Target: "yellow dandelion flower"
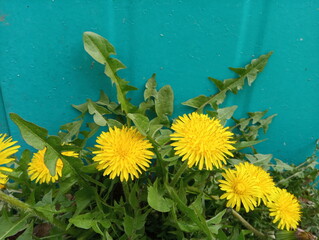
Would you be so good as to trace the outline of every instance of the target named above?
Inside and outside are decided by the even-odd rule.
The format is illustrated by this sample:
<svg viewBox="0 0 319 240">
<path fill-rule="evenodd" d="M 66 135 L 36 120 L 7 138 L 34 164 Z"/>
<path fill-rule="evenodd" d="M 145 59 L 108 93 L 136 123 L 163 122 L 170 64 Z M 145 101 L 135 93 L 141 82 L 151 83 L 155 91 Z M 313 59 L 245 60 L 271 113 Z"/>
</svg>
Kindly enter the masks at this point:
<svg viewBox="0 0 319 240">
<path fill-rule="evenodd" d="M 75 158 L 79 157 L 79 153 L 72 151 L 67 151 L 60 153 L 65 156 L 73 157 L 77 157 Z"/>
<path fill-rule="evenodd" d="M 56 173 L 53 177 L 50 173 L 49 170 L 45 164 L 44 161 L 44 156 L 46 151 L 46 147 L 45 149 L 39 150 L 36 154 L 35 152 L 31 161 L 28 165 L 28 173 L 30 177 L 31 180 L 36 180 L 36 183 L 41 183 L 39 184 L 45 183 L 49 184 L 50 182 L 55 183 L 58 179 L 58 178 L 62 176 L 63 163 L 61 159 L 58 159 L 56 163 Z M 70 156 L 65 154 L 69 152 L 64 152 L 63 155 Z M 73 152 L 75 155 L 77 154 Z"/>
<path fill-rule="evenodd" d="M 6 138 L 6 134 L 0 134 L 0 165 L 3 165 L 9 163 L 15 159 L 11 156 L 16 153 L 20 147 L 21 146 L 15 145 L 15 146 L 13 145 L 17 143 L 17 141 L 12 141 L 12 138 L 10 137 Z M 1 166 L 0 169 L 0 188 L 4 188 L 8 180 L 8 176 L 3 172 L 10 172 L 14 171 L 12 169 L 7 167 Z"/>
<path fill-rule="evenodd" d="M 104 170 L 103 176 L 108 175 L 112 179 L 118 176 L 120 177 L 120 181 L 127 181 L 130 177 L 131 179 L 138 178 L 142 171 L 141 170 L 145 171 L 150 165 L 150 160 L 154 154 L 150 150 L 152 147 L 151 143 L 140 133 L 136 129 L 127 127 L 119 128 L 116 127 L 109 129 L 109 132 L 102 132 L 100 136 L 98 137 L 96 142 L 99 144 L 95 146 L 100 150 L 92 152 L 94 155 L 93 160 L 98 163 L 97 170 Z"/>
<path fill-rule="evenodd" d="M 300 220 L 301 216 L 301 207 L 296 197 L 285 189 L 281 189 L 276 187 L 270 197 L 270 201 L 266 204 L 270 211 L 270 216 L 275 217 L 273 223 L 278 222 L 278 228 L 284 230 L 282 229 L 291 230 L 296 229 Z"/>
<path fill-rule="evenodd" d="M 1 189 L 5 188 L 5 184 L 6 184 L 8 180 L 8 176 L 5 174 L 1 172 L 0 173 L 0 189 Z M 9 168 L 5 168 L 4 171 L 8 172 L 12 172 L 13 170 Z M 3 170 L 4 167 L 0 167 L 0 170 Z"/>
<path fill-rule="evenodd" d="M 221 190 L 226 192 L 221 197 L 221 199 L 227 199 L 227 203 L 226 206 L 234 208 L 236 205 L 236 211 L 239 211 L 242 204 L 247 212 L 254 209 L 257 205 L 258 197 L 262 197 L 262 193 L 260 189 L 257 185 L 256 179 L 249 176 L 245 170 L 240 168 L 236 170 L 225 170 L 225 173 L 222 174 L 225 180 L 218 180 L 221 184 L 219 185 Z"/>
<path fill-rule="evenodd" d="M 201 170 L 204 166 L 207 170 L 212 170 L 214 165 L 217 169 L 221 167 L 226 163 L 227 156 L 234 156 L 230 151 L 236 149 L 231 145 L 235 142 L 230 140 L 233 135 L 228 129 L 228 127 L 223 127 L 218 119 L 210 119 L 207 115 L 194 112 L 190 114 L 181 116 L 173 123 L 171 128 L 176 132 L 171 134 L 171 138 L 174 142 L 171 144 L 174 148 L 177 155 L 182 157 L 182 161 L 188 160 L 188 165 L 190 168 L 195 165 Z"/>
<path fill-rule="evenodd" d="M 260 188 L 262 194 L 261 198 L 258 199 L 258 206 L 261 202 L 262 199 L 265 205 L 270 195 L 273 191 L 275 184 L 272 178 L 269 173 L 264 170 L 260 167 L 250 163 L 246 162 L 239 164 L 235 166 L 237 170 L 242 168 L 242 171 L 246 171 L 248 175 L 256 180 L 256 186 Z"/>
<path fill-rule="evenodd" d="M 11 156 L 17 152 L 20 147 L 20 146 L 17 145 L 13 146 L 18 141 L 12 141 L 12 137 L 8 137 L 6 140 L 6 134 L 0 134 L 0 165 L 6 164 L 14 160 L 13 156 L 12 158 Z"/>
</svg>

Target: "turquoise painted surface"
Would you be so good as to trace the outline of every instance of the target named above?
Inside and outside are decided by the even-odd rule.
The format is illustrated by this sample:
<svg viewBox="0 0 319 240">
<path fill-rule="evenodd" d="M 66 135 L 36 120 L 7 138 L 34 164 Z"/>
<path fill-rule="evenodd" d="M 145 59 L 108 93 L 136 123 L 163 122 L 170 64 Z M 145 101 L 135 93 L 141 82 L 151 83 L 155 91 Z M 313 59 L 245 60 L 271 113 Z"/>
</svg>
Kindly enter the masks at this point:
<svg viewBox="0 0 319 240">
<path fill-rule="evenodd" d="M 175 92 L 175 103 L 176 115 L 191 110 L 179 104 L 200 94 L 212 94 L 215 89 L 207 79 L 208 75 L 222 80 L 234 76 L 226 67 L 242 67 L 253 58 L 272 50 L 275 52 L 265 70 L 251 87 L 246 88 L 230 98 L 224 106 L 239 105 L 235 116 L 240 117 L 249 112 L 269 109 L 269 115 L 278 113 L 265 137 L 269 140 L 256 146 L 260 153 L 272 153 L 275 157 L 285 161 L 299 163 L 312 153 L 315 141 L 319 136 L 319 44 L 319 2 L 311 0 L 297 1 L 279 0 L 255 1 L 221 0 L 181 1 L 161 0 L 98 0 L 94 1 L 84 0 L 0 0 L 0 23 L 1 79 L 2 99 L 0 99 L 0 130 L 9 132 L 17 139 L 21 139 L 17 127 L 7 118 L 9 112 L 15 112 L 24 118 L 48 129 L 51 134 L 56 134 L 60 125 L 72 120 L 78 114 L 69 105 L 83 103 L 87 98 L 98 99 L 99 89 L 104 89 L 114 100 L 115 96 L 109 80 L 103 74 L 102 66 L 95 64 L 82 48 L 82 32 L 93 31 L 109 39 L 117 49 L 119 59 L 129 67 L 120 74 L 141 90 L 147 80 L 155 72 L 160 86 L 171 84 Z M 130 95 L 137 102 L 142 96 L 140 91 Z"/>
</svg>

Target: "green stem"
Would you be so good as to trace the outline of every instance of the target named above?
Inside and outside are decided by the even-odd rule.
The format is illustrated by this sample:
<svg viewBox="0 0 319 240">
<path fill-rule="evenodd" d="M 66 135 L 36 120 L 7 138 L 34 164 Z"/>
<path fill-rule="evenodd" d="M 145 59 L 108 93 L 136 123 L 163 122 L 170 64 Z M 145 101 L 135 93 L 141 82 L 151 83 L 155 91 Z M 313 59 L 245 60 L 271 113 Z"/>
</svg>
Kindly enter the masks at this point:
<svg viewBox="0 0 319 240">
<path fill-rule="evenodd" d="M 174 176 L 172 180 L 170 185 L 173 187 L 174 185 L 175 187 L 175 185 L 180 178 L 181 176 L 187 168 L 188 167 L 187 162 L 188 161 L 184 161 L 184 162 L 180 168 L 178 170 Z"/>
<path fill-rule="evenodd" d="M 4 201 L 5 202 L 10 204 L 10 205 L 15 207 L 25 212 L 33 212 L 33 209 L 27 204 L 13 197 L 6 194 L 2 191 L 0 191 L 0 200 Z"/>
<path fill-rule="evenodd" d="M 154 151 L 155 154 L 160 166 L 161 170 L 164 183 L 168 182 L 167 181 L 166 171 L 165 171 L 163 163 L 164 161 L 161 154 L 159 153 L 158 148 L 159 144 L 152 138 L 153 137 L 147 136 L 147 138 L 152 144 Z"/>
<path fill-rule="evenodd" d="M 127 202 L 129 202 L 129 197 L 130 193 L 129 195 L 129 189 L 127 181 L 123 181 L 122 184 L 122 186 L 124 194 L 126 201 Z"/>
<path fill-rule="evenodd" d="M 127 117 L 126 118 L 126 123 L 127 127 L 130 127 L 131 125 L 131 119 Z"/>
<path fill-rule="evenodd" d="M 233 209 L 231 209 L 232 214 L 248 229 L 251 231 L 257 236 L 261 238 L 266 238 L 266 235 L 262 233 L 257 230 L 251 225 L 237 212 Z"/>
</svg>

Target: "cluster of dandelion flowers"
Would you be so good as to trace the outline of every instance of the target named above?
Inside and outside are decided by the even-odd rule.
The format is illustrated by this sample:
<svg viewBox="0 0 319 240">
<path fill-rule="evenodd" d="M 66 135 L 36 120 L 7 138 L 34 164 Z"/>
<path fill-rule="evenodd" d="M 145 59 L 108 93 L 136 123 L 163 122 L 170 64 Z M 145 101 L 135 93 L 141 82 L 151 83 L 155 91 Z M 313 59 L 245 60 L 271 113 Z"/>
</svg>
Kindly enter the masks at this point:
<svg viewBox="0 0 319 240">
<path fill-rule="evenodd" d="M 44 156 L 47 148 L 43 148 L 45 149 L 39 150 L 36 154 L 35 152 L 31 161 L 28 165 L 28 173 L 30 177 L 31 180 L 36 180 L 36 183 L 47 183 L 47 184 L 56 182 L 62 175 L 63 163 L 61 159 L 58 159 L 56 163 L 56 172 L 54 176 L 51 175 L 49 170 L 45 164 L 44 161 Z M 72 151 L 67 151 L 62 153 L 62 155 L 74 157 L 78 157 L 78 153 L 76 153 Z"/>
<path fill-rule="evenodd" d="M 128 181 L 129 178 L 133 179 L 138 178 L 141 173 L 147 169 L 150 165 L 153 154 L 150 150 L 152 147 L 151 143 L 140 133 L 134 127 L 124 127 L 120 128 L 114 127 L 115 128 L 110 128 L 108 132 L 102 132 L 96 141 L 98 145 L 95 145 L 99 150 L 93 152 L 94 156 L 92 160 L 98 163 L 97 168 L 99 170 L 104 171 L 103 176 L 108 175 L 112 180 L 116 177 L 120 177 L 120 181 Z"/>
<path fill-rule="evenodd" d="M 231 145 L 235 142 L 230 140 L 233 136 L 232 132 L 228 131 L 228 127 L 223 127 L 218 119 L 210 118 L 207 115 L 194 112 L 190 114 L 181 116 L 173 123 L 171 128 L 175 131 L 171 136 L 171 138 L 174 142 L 171 144 L 174 148 L 177 155 L 182 157 L 182 161 L 187 161 L 188 167 L 198 166 L 199 170 L 205 168 L 212 171 L 213 167 L 219 168 L 226 164 L 226 158 L 233 155 L 230 151 L 236 149 Z"/>
<path fill-rule="evenodd" d="M 255 183 L 257 187 L 259 187 L 262 193 L 262 195 L 258 200 L 258 206 L 261 202 L 261 200 L 266 204 L 269 199 L 270 193 L 271 195 L 275 187 L 275 184 L 272 178 L 269 173 L 264 170 L 260 167 L 250 163 L 246 162 L 239 164 L 235 166 L 236 170 L 241 169 L 241 171 L 246 171 L 246 174 L 255 179 L 256 181 Z"/>
<path fill-rule="evenodd" d="M 231 169 L 226 169 L 224 173 L 222 173 L 224 180 L 219 180 L 220 184 L 220 189 L 226 192 L 220 197 L 227 200 L 226 206 L 234 208 L 239 211 L 242 204 L 246 212 L 253 210 L 257 206 L 258 198 L 261 198 L 263 194 L 261 190 L 258 186 L 255 178 L 250 176 L 245 169 L 239 168 L 235 170 Z"/>
<path fill-rule="evenodd" d="M 18 142 L 16 141 L 12 141 L 12 137 L 10 137 L 6 138 L 6 134 L 0 134 L 0 165 L 3 165 L 9 163 L 15 159 L 11 156 L 16 153 L 20 147 L 21 146 L 15 145 Z M 12 169 L 4 166 L 0 166 L 0 188 L 4 188 L 8 180 L 8 177 L 5 172 L 12 172 Z"/>
<path fill-rule="evenodd" d="M 290 193 L 285 189 L 281 189 L 276 187 L 270 197 L 270 201 L 266 204 L 270 211 L 270 216 L 274 217 L 273 223 L 278 222 L 278 228 L 283 230 L 284 229 L 288 230 L 288 231 L 292 229 L 296 229 L 300 220 L 301 216 L 301 207 L 298 201 L 294 195 Z"/>
</svg>

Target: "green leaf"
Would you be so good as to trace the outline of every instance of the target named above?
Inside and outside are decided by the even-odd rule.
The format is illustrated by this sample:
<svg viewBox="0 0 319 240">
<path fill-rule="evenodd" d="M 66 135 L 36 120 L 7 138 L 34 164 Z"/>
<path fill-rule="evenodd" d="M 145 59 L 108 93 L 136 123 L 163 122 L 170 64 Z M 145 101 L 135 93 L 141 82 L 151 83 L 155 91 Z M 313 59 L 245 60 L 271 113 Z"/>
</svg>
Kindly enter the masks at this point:
<svg viewBox="0 0 319 240">
<path fill-rule="evenodd" d="M 257 123 L 261 118 L 262 120 L 262 117 L 264 117 L 268 111 L 269 110 L 264 110 L 266 111 L 258 112 L 248 112 L 248 115 L 252 118 L 253 122 L 252 122 L 253 124 Z"/>
<path fill-rule="evenodd" d="M 49 170 L 51 175 L 53 176 L 57 173 L 55 172 L 56 168 L 56 163 L 60 156 L 61 149 L 62 147 L 62 143 L 60 138 L 55 136 L 49 136 L 46 141 L 46 144 L 47 148 L 45 152 L 44 158 L 44 162 L 47 167 Z"/>
<path fill-rule="evenodd" d="M 281 172 L 285 171 L 283 170 L 287 170 L 289 171 L 293 170 L 293 167 L 288 164 L 287 164 L 280 160 L 275 158 L 274 161 L 275 159 L 276 165 L 274 167 L 276 171 Z"/>
<path fill-rule="evenodd" d="M 107 119 L 107 124 L 109 128 L 113 128 L 115 127 L 120 128 L 124 125 L 122 123 L 114 119 Z"/>
<path fill-rule="evenodd" d="M 156 98 L 157 96 L 157 92 L 156 87 L 157 85 L 155 77 L 156 77 L 156 73 L 155 75 L 154 73 L 150 79 L 149 78 L 145 86 L 146 88 L 144 92 L 144 99 L 145 101 L 149 99 L 151 97 L 152 97 Z"/>
<path fill-rule="evenodd" d="M 61 139 L 55 136 L 47 137 L 47 130 L 36 125 L 23 119 L 16 114 L 10 112 L 10 117 L 12 120 L 19 128 L 22 136 L 26 142 L 35 148 L 39 150 L 46 148 L 47 153 L 45 155 L 45 163 L 49 170 L 51 175 L 53 176 L 55 175 L 56 161 L 59 158 L 68 166 L 73 170 L 71 171 L 81 179 L 78 172 L 79 168 L 78 162 L 68 161 L 68 159 L 72 159 L 66 157 L 61 154 Z"/>
<path fill-rule="evenodd" d="M 75 216 L 71 218 L 70 218 L 69 222 L 75 225 L 76 227 L 86 229 L 90 229 L 92 227 L 93 219 L 93 214 L 91 213 L 86 213 L 84 214 Z"/>
<path fill-rule="evenodd" d="M 84 176 L 83 174 L 83 178 L 87 181 L 91 182 L 100 187 L 103 189 L 105 189 L 107 186 L 104 185 L 100 182 L 96 180 L 89 175 L 85 174 Z"/>
<path fill-rule="evenodd" d="M 217 215 L 206 221 L 208 225 L 217 224 L 221 223 L 221 221 L 225 213 L 226 213 L 226 209 L 224 209 L 224 210 L 218 213 Z"/>
<path fill-rule="evenodd" d="M 110 102 L 109 98 L 102 89 L 101 91 L 100 89 L 100 99 L 95 103 L 100 104 L 105 106 L 109 106 Z"/>
<path fill-rule="evenodd" d="M 213 225 L 209 225 L 208 227 L 211 233 L 215 234 L 213 235 L 218 234 L 218 232 L 222 227 L 224 225 L 220 224 L 217 224 Z"/>
<path fill-rule="evenodd" d="M 200 195 L 199 193 L 195 201 L 190 204 L 192 205 L 188 205 L 190 206 L 188 207 L 192 209 L 199 215 L 203 214 L 203 205 L 202 200 L 203 200 L 202 196 L 203 198 L 202 194 L 203 196 L 202 192 Z"/>
<path fill-rule="evenodd" d="M 218 118 L 221 122 L 221 123 L 223 126 L 226 122 L 226 120 L 230 119 L 233 115 L 238 106 L 234 105 L 234 106 L 223 108 L 221 108 L 217 109 L 218 117 Z"/>
<path fill-rule="evenodd" d="M 106 231 L 105 230 L 105 234 L 106 240 L 114 240 L 110 234 Z"/>
<path fill-rule="evenodd" d="M 98 130 L 99 130 L 100 126 L 93 122 L 89 123 L 87 123 L 88 128 L 89 126 L 90 131 L 83 131 L 79 132 L 86 138 L 82 140 L 84 141 L 81 141 L 81 144 L 77 144 L 80 145 L 82 147 L 84 147 L 87 140 L 91 137 L 95 135 Z M 81 139 L 76 139 L 76 141 L 78 141 Z"/>
<path fill-rule="evenodd" d="M 105 73 L 111 80 L 116 86 L 117 92 L 117 97 L 118 101 L 121 105 L 122 110 L 127 113 L 131 111 L 134 107 L 129 101 L 126 97 L 126 93 L 132 90 L 136 90 L 136 88 L 128 85 L 128 82 L 122 79 L 117 75 L 117 71 L 126 67 L 118 60 L 109 56 L 117 54 L 116 53 L 114 48 L 106 39 L 99 35 L 95 33 L 91 32 L 85 32 L 83 35 L 84 48 L 89 55 L 98 62 L 105 65 Z"/>
<path fill-rule="evenodd" d="M 74 178 L 67 178 L 63 181 L 59 181 L 59 190 L 53 202 L 55 203 L 60 200 L 58 199 L 65 194 L 70 190 L 73 185 L 77 183 L 77 180 Z"/>
<path fill-rule="evenodd" d="M 251 120 L 249 117 L 248 119 L 242 118 L 244 119 L 240 119 L 239 122 L 239 127 L 240 131 L 244 132 L 245 129 L 249 124 Z"/>
<path fill-rule="evenodd" d="M 149 135 L 153 138 L 154 138 L 156 134 L 163 126 L 164 125 L 158 124 L 152 124 L 152 121 L 150 121 L 149 131 Z"/>
<path fill-rule="evenodd" d="M 266 140 L 257 140 L 255 141 L 242 141 L 238 142 L 233 145 L 237 150 L 239 150 L 249 147 L 253 146 Z"/>
<path fill-rule="evenodd" d="M 87 102 L 79 105 L 76 105 L 72 104 L 72 108 L 73 107 L 82 113 L 82 114 L 87 112 L 88 110 L 88 103 Z"/>
<path fill-rule="evenodd" d="M 138 209 L 139 207 L 139 201 L 137 197 L 138 191 L 138 187 L 139 189 L 138 183 L 134 183 L 134 184 L 130 191 L 129 196 L 128 203 L 129 201 L 129 204 L 133 207 L 131 208 Z"/>
<path fill-rule="evenodd" d="M 18 163 L 19 165 L 19 169 L 20 169 L 27 175 L 28 164 L 30 163 L 32 156 L 32 152 L 30 150 L 26 149 L 22 152 L 21 157 Z"/>
<path fill-rule="evenodd" d="M 168 117 L 164 115 L 160 116 L 159 116 L 152 119 L 151 124 L 157 124 L 162 125 L 168 128 L 170 127 L 170 121 Z"/>
<path fill-rule="evenodd" d="M 263 132 L 266 133 L 268 129 L 269 125 L 272 121 L 272 119 L 276 116 L 278 115 L 276 114 L 274 114 L 265 119 L 263 119 L 259 121 L 263 129 Z"/>
<path fill-rule="evenodd" d="M 245 240 L 244 232 L 242 231 L 241 231 L 239 236 L 238 239 L 239 240 Z"/>
<path fill-rule="evenodd" d="M 35 209 L 40 212 L 51 222 L 53 222 L 54 214 L 58 213 L 57 212 L 55 206 L 52 201 L 52 191 L 51 189 L 48 193 L 43 196 L 42 200 L 36 203 L 35 205 Z"/>
<path fill-rule="evenodd" d="M 101 223 L 105 228 L 107 228 L 111 225 L 109 221 L 109 220 L 106 219 L 107 216 L 103 216 L 103 214 L 98 212 L 91 212 L 83 214 L 75 216 L 74 216 L 71 218 L 70 218 L 69 222 L 79 228 L 86 229 L 94 228 L 92 229 L 95 231 L 97 230 L 99 234 L 99 232 L 97 228 L 97 223 Z"/>
<path fill-rule="evenodd" d="M 245 82 L 245 78 L 231 78 L 229 79 L 225 79 L 223 83 L 224 85 L 224 90 L 229 90 L 235 94 L 237 94 L 238 90 L 241 90 L 243 87 Z"/>
<path fill-rule="evenodd" d="M 217 237 L 218 240 L 228 240 L 227 235 L 220 229 L 219 229 Z"/>
<path fill-rule="evenodd" d="M 255 154 L 253 155 L 249 154 L 245 154 L 245 156 L 250 162 L 251 163 L 257 166 L 259 166 L 263 168 L 269 168 L 269 164 L 271 159 L 272 159 L 273 155 L 271 154 Z M 269 169 L 264 169 L 267 170 Z"/>
<path fill-rule="evenodd" d="M 132 120 L 139 131 L 140 132 L 145 136 L 146 136 L 149 130 L 149 120 L 146 116 L 139 113 L 130 113 L 126 115 Z"/>
<path fill-rule="evenodd" d="M 29 218 L 29 215 L 27 215 L 15 221 L 12 219 L 8 218 L 6 214 L 3 214 L 0 218 L 0 240 L 3 240 L 7 238 L 8 237 L 12 236 L 21 231 L 27 227 L 27 218 Z"/>
<path fill-rule="evenodd" d="M 249 86 L 256 79 L 257 73 L 262 72 L 268 60 L 272 53 L 271 51 L 270 53 L 261 56 L 257 59 L 252 60 L 252 62 L 241 69 L 231 68 L 230 69 L 238 74 L 239 74 L 239 78 L 227 79 L 222 83 L 220 81 L 216 81 L 216 79 L 210 78 L 210 80 L 214 82 L 217 86 L 220 91 L 216 94 L 212 95 L 208 97 L 202 95 L 189 100 L 182 104 L 185 105 L 196 108 L 198 112 L 203 112 L 203 110 L 206 105 L 210 105 L 214 107 L 217 103 L 217 105 L 221 104 L 224 100 L 227 92 L 231 91 L 236 94 L 238 90 L 242 89 L 245 82 L 244 80 L 247 79 Z"/>
<path fill-rule="evenodd" d="M 192 233 L 200 230 L 200 228 L 194 223 L 192 221 L 178 220 L 177 222 L 178 226 L 181 230 L 185 232 Z"/>
<path fill-rule="evenodd" d="M 146 218 L 151 211 L 151 210 L 146 211 L 144 214 L 141 214 L 139 211 L 134 218 L 134 228 L 135 230 L 139 230 L 143 228 L 144 227 L 146 222 Z"/>
<path fill-rule="evenodd" d="M 86 52 L 90 54 L 92 58 L 101 64 L 105 64 L 108 61 L 109 55 L 116 55 L 115 49 L 112 44 L 108 42 L 109 41 L 95 33 L 91 32 L 85 32 L 83 35 L 84 47 L 86 51 Z"/>
<path fill-rule="evenodd" d="M 104 234 L 101 229 L 97 221 L 93 221 L 92 224 L 92 229 L 97 233 L 103 236 L 104 236 Z"/>
<path fill-rule="evenodd" d="M 123 112 L 122 112 L 118 110 L 119 106 L 117 103 L 113 102 L 111 102 L 107 95 L 101 90 L 100 93 L 100 98 L 96 103 L 103 106 L 106 106 L 108 110 L 115 114 L 119 115 L 123 115 Z"/>
<path fill-rule="evenodd" d="M 26 230 L 16 239 L 18 240 L 28 240 L 33 239 L 33 223 L 34 222 L 30 223 Z"/>
<path fill-rule="evenodd" d="M 110 114 L 112 113 L 109 110 L 102 106 L 100 106 L 94 102 L 90 99 L 86 100 L 88 101 L 88 110 L 91 115 L 98 113 L 101 115 Z"/>
<path fill-rule="evenodd" d="M 217 79 L 210 77 L 207 78 L 212 81 L 216 86 L 219 90 L 224 90 L 224 85 L 223 81 L 221 81 Z"/>
<path fill-rule="evenodd" d="M 88 99 L 88 110 L 91 115 L 93 115 L 94 122 L 98 125 L 101 126 L 106 126 L 107 122 L 103 115 L 107 114 L 111 114 L 111 112 L 104 107 L 98 105 L 92 101 L 93 100 Z"/>
<path fill-rule="evenodd" d="M 236 226 L 232 228 L 231 231 L 232 232 L 230 237 L 228 238 L 231 240 L 238 240 L 239 234 L 239 230 L 238 226 Z"/>
<path fill-rule="evenodd" d="M 167 85 L 163 87 L 158 91 L 157 97 L 155 100 L 155 109 L 157 116 L 168 115 L 172 115 L 173 111 L 174 97 L 173 91 L 171 87 L 172 86 Z"/>
<path fill-rule="evenodd" d="M 157 211 L 162 212 L 169 212 L 171 209 L 173 203 L 172 202 L 170 199 L 167 199 L 163 197 L 163 192 L 161 192 L 158 190 L 156 185 L 154 185 L 148 187 L 148 192 L 147 199 L 148 203 L 151 207 Z"/>
<path fill-rule="evenodd" d="M 125 215 L 124 220 L 124 224 L 123 222 L 125 232 L 129 238 L 132 235 L 135 229 L 134 228 L 134 218 L 131 217 L 127 215 Z"/>
<path fill-rule="evenodd" d="M 179 197 L 174 188 L 171 187 L 167 185 L 165 185 L 166 188 L 173 200 L 177 205 L 179 209 L 195 223 L 200 229 L 202 231 L 206 234 L 209 239 L 213 239 L 213 237 L 211 231 L 210 231 L 206 222 L 203 216 L 187 206 Z"/>
<path fill-rule="evenodd" d="M 258 73 L 263 71 L 263 70 L 267 63 L 269 58 L 272 54 L 274 52 L 269 52 L 269 53 L 265 55 L 261 55 L 258 59 L 253 59 L 250 64 L 246 65 L 245 68 L 228 68 L 233 71 L 242 77 L 243 76 L 245 76 L 247 78 L 249 86 L 251 86 L 251 85 L 256 78 Z"/>
<path fill-rule="evenodd" d="M 69 123 L 65 124 L 59 128 L 62 130 L 66 130 L 68 132 L 62 138 L 62 142 L 64 143 L 71 142 L 74 137 L 77 138 L 78 135 L 81 127 L 83 123 L 83 120 L 78 120 L 80 121 L 76 121 Z"/>
<path fill-rule="evenodd" d="M 144 102 L 140 103 L 138 110 L 139 113 L 144 114 L 145 114 L 146 111 L 152 109 L 155 105 L 155 104 L 154 100 L 153 100 L 149 98 L 150 99 L 148 99 Z"/>
<path fill-rule="evenodd" d="M 47 138 L 48 133 L 46 129 L 40 127 L 30 122 L 26 121 L 16 114 L 14 113 L 10 113 L 10 117 L 12 120 L 19 128 L 22 136 L 27 143 L 37 149 L 40 150 L 47 148 L 45 155 L 45 163 L 49 170 L 51 175 L 54 176 L 55 174 L 56 162 L 59 157 L 59 152 L 61 145 L 61 140 L 57 137 L 50 136 L 52 137 Z"/>
<path fill-rule="evenodd" d="M 155 139 L 158 144 L 162 146 L 169 142 L 171 139 L 170 135 L 172 134 L 172 131 L 167 129 L 161 129 L 160 132 L 159 137 L 158 135 Z"/>
<path fill-rule="evenodd" d="M 24 140 L 31 146 L 39 150 L 43 149 L 44 148 L 46 144 L 46 140 L 48 133 L 48 131 L 44 128 L 38 126 L 30 122 L 24 120 L 18 115 L 14 113 L 10 113 L 10 117 L 13 122 L 19 127 L 21 134 Z"/>
<path fill-rule="evenodd" d="M 202 106 L 207 104 L 207 103 L 210 99 L 209 97 L 202 95 L 199 96 L 192 99 L 190 99 L 183 103 L 181 104 L 188 106 L 198 109 L 202 107 Z"/>
<path fill-rule="evenodd" d="M 90 187 L 88 188 L 84 188 L 80 190 L 75 193 L 75 197 L 76 205 L 77 207 L 75 212 L 74 215 L 77 215 L 83 211 L 83 209 L 85 209 L 94 198 L 95 194 L 95 192 L 94 188 Z"/>
<path fill-rule="evenodd" d="M 163 161 L 168 162 L 173 162 L 174 163 L 181 157 L 177 156 L 172 156 L 174 157 L 164 158 L 163 157 Z"/>
<path fill-rule="evenodd" d="M 98 164 L 97 162 L 90 164 L 82 167 L 81 170 L 82 171 L 85 173 L 90 173 L 90 174 L 98 172 L 97 168 L 95 168 L 99 165 Z"/>
</svg>

